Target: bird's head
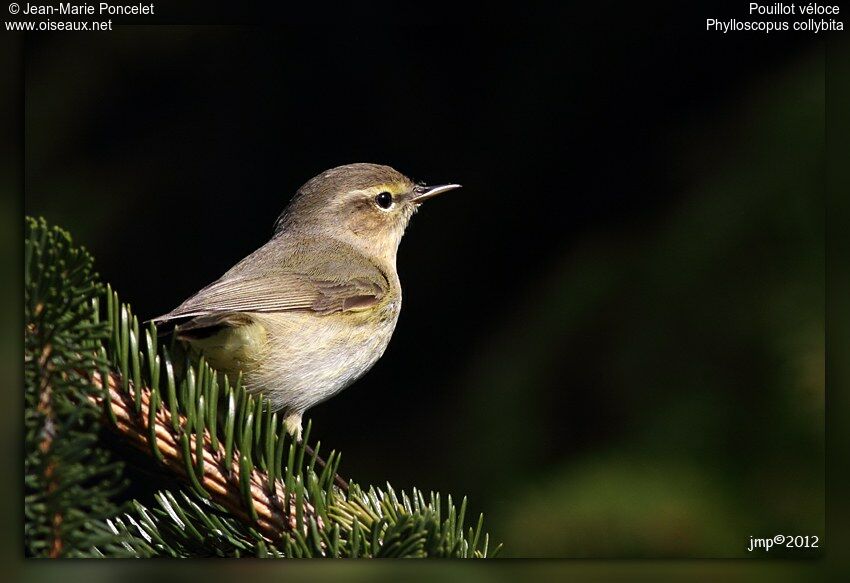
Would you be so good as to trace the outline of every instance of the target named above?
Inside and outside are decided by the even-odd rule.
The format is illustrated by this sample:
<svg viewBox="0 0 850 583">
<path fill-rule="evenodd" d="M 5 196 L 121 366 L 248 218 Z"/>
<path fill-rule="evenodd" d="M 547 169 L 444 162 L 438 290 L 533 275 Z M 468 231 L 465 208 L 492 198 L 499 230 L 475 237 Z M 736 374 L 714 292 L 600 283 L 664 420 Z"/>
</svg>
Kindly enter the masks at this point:
<svg viewBox="0 0 850 583">
<path fill-rule="evenodd" d="M 437 195 L 461 187 L 456 184 L 429 186 L 416 183 L 389 166 L 365 163 L 357 163 L 337 167 L 326 171 L 311 179 L 300 188 L 277 222 L 277 232 L 293 229 L 334 237 L 350 243 L 367 254 L 394 260 L 396 251 L 409 220 L 423 202 Z"/>
</svg>

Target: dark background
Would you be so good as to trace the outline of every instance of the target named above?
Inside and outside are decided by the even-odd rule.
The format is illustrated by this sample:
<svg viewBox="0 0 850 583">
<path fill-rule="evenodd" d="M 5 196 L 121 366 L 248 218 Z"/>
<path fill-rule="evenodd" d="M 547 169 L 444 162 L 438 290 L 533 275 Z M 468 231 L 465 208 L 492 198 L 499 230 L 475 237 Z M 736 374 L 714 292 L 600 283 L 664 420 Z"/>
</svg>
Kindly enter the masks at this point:
<svg viewBox="0 0 850 583">
<path fill-rule="evenodd" d="M 616 13 L 580 5 L 520 16 L 510 22 L 424 21 L 236 26 L 126 26 L 107 34 L 35 34 L 25 40 L 26 211 L 69 229 L 95 255 L 100 272 L 145 319 L 167 311 L 267 240 L 276 217 L 300 184 L 328 167 L 360 160 L 389 164 L 419 181 L 463 183 L 464 189 L 428 203 L 414 218 L 398 253 L 405 307 L 385 357 L 357 384 L 308 413 L 324 446 L 344 451 L 342 471 L 357 481 L 471 496 L 472 512 L 485 511 L 490 531 L 511 556 L 745 556 L 750 536 L 823 535 L 823 332 L 824 37 L 800 33 L 704 33 L 705 17 L 746 19 L 746 2 L 728 9 L 618 7 Z"/>
</svg>

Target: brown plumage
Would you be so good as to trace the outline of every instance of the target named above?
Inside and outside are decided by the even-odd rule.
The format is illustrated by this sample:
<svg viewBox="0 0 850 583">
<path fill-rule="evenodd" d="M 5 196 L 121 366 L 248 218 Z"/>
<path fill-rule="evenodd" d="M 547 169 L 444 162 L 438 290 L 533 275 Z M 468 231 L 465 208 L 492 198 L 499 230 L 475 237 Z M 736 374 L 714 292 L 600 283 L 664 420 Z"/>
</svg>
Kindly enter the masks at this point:
<svg viewBox="0 0 850 583">
<path fill-rule="evenodd" d="M 302 186 L 278 220 L 273 238 L 205 288 L 156 321 L 178 323 L 177 335 L 193 355 L 204 354 L 213 367 L 232 376 L 242 371 L 247 390 L 265 392 L 275 408 L 285 411 L 288 430 L 300 435 L 301 416 L 307 408 L 337 393 L 365 373 L 381 357 L 392 335 L 401 307 L 401 288 L 396 269 L 396 252 L 406 225 L 421 202 L 458 185 L 431 187 L 419 186 L 390 167 L 373 164 L 354 164 L 327 170 Z"/>
</svg>

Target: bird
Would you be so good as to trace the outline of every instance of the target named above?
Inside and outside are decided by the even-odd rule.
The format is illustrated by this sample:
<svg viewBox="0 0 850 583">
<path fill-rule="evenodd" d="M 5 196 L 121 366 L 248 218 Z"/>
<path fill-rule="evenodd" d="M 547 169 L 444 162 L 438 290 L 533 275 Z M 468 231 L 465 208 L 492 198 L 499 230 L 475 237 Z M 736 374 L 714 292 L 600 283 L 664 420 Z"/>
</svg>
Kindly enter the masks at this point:
<svg viewBox="0 0 850 583">
<path fill-rule="evenodd" d="M 152 320 L 158 325 L 173 324 L 175 339 L 192 359 L 203 357 L 215 369 L 233 379 L 241 374 L 246 391 L 265 395 L 273 411 L 281 411 L 285 430 L 300 440 L 304 412 L 339 393 L 366 373 L 383 355 L 395 330 L 402 304 L 402 290 L 396 265 L 398 247 L 411 217 L 425 201 L 461 186 L 453 183 L 430 186 L 416 182 L 389 166 L 370 163 L 355 163 L 328 169 L 301 185 L 279 217 L 270 240 L 171 311 Z"/>
</svg>

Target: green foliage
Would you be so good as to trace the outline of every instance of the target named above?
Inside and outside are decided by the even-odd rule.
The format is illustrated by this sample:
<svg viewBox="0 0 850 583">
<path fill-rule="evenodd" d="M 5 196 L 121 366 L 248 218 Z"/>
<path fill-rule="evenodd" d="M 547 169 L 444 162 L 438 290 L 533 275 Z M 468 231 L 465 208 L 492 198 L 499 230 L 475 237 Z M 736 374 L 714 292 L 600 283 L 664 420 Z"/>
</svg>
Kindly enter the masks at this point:
<svg viewBox="0 0 850 583">
<path fill-rule="evenodd" d="M 123 554 L 120 539 L 111 532 L 105 520 L 119 511 L 111 498 L 121 486 L 121 464 L 110 461 L 108 453 L 97 444 L 100 410 L 87 398 L 95 390 L 88 379 L 97 364 L 93 351 L 106 336 L 107 328 L 96 321 L 92 298 L 102 291 L 92 270 L 92 258 L 85 250 L 72 247 L 69 235 L 61 230 L 48 228 L 44 221 L 27 220 L 25 251 L 25 412 L 24 416 L 25 486 L 25 549 L 29 556 L 73 557 L 91 555 L 98 547 L 103 554 Z"/>
<path fill-rule="evenodd" d="M 138 319 L 113 291 L 96 285 L 90 255 L 72 247 L 67 233 L 29 219 L 27 226 L 26 295 L 27 549 L 32 555 L 50 555 L 56 541 L 62 541 L 62 556 L 285 557 L 485 557 L 494 555 L 480 516 L 474 528 L 465 526 L 466 499 L 457 507 L 449 497 L 444 505 L 439 494 L 396 493 L 391 486 L 362 488 L 353 482 L 346 492 L 334 484 L 341 456 L 332 450 L 324 464 L 319 458 L 320 444 L 308 449 L 310 424 L 301 443 L 291 439 L 279 417 L 262 397 L 247 394 L 238 382 L 233 385 L 203 362 L 172 365 L 171 349 L 159 343 L 156 326 L 149 324 L 142 339 Z M 110 461 L 97 436 L 103 423 L 127 437 L 147 436 L 145 450 L 161 469 L 162 483 L 155 483 L 155 505 L 129 499 L 120 510 L 113 501 L 121 483 L 121 464 Z M 117 385 L 111 396 L 92 380 L 112 377 Z M 118 419 L 112 404 L 117 392 L 127 414 Z M 168 433 L 174 447 L 166 453 L 160 431 Z M 98 304 L 104 298 L 105 316 L 99 323 Z M 173 488 L 173 477 L 182 479 L 183 488 Z M 53 517 L 64 517 L 57 533 Z M 51 445 L 46 454 L 41 449 L 47 437 Z"/>
</svg>

